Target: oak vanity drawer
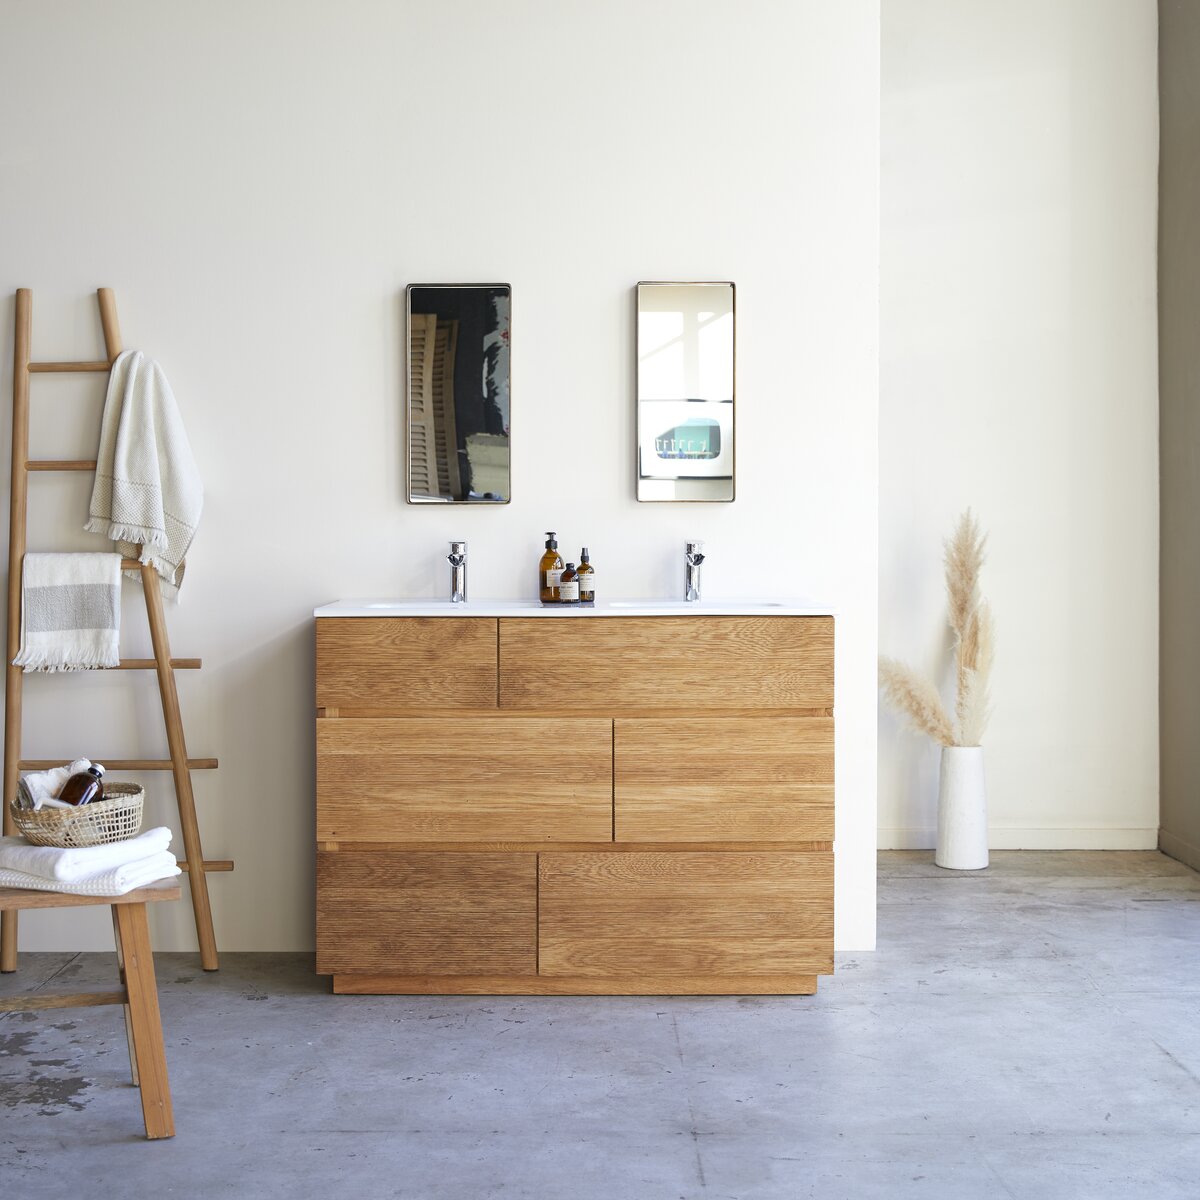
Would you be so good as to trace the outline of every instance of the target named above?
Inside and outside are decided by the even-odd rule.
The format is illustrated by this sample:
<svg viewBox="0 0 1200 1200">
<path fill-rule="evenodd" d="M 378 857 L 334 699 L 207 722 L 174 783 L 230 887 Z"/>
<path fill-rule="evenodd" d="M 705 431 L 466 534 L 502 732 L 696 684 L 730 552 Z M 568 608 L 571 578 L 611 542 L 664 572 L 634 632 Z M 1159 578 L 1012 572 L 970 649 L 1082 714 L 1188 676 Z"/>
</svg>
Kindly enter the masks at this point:
<svg viewBox="0 0 1200 1200">
<path fill-rule="evenodd" d="M 539 974 L 548 976 L 599 977 L 645 974 L 657 976 L 818 974 L 832 972 L 833 896 L 833 855 L 829 851 L 785 853 L 544 853 L 539 855 Z"/>
<path fill-rule="evenodd" d="M 834 724 L 832 718 L 763 716 L 755 717 L 618 718 L 615 723 L 614 819 L 617 842 L 828 841 L 834 837 Z"/>
<path fill-rule="evenodd" d="M 369 850 L 320 852 L 317 857 L 317 973 L 416 975 L 533 975 L 537 964 L 537 898 L 536 855 L 488 853 L 408 853 Z"/>
<path fill-rule="evenodd" d="M 415 708 L 495 708 L 497 701 L 497 621 L 493 618 L 324 618 L 316 621 L 316 702 L 318 707 Z"/>
<path fill-rule="evenodd" d="M 742 709 L 827 708 L 833 705 L 833 618 L 824 617 L 758 617 L 676 616 L 668 617 L 598 617 L 575 620 L 503 618 L 499 619 L 500 707 L 567 710 Z M 565 687 L 567 667 L 578 686 Z"/>
<path fill-rule="evenodd" d="M 605 719 L 466 716 L 429 718 L 323 719 L 317 722 L 317 839 L 379 842 L 612 841 L 612 721 Z"/>
</svg>

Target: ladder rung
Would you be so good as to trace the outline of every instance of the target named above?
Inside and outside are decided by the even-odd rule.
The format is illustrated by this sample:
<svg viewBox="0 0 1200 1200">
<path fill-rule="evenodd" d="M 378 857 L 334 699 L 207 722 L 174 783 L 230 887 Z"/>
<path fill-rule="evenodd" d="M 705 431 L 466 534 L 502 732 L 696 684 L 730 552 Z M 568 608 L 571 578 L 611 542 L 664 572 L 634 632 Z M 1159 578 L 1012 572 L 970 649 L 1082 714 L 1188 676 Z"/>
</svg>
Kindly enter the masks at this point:
<svg viewBox="0 0 1200 1200">
<path fill-rule="evenodd" d="M 122 760 L 100 758 L 92 761 L 101 761 L 105 766 L 107 771 L 125 771 L 138 772 L 143 771 L 172 770 L 171 759 L 155 760 L 146 759 Z M 18 771 L 34 771 L 49 770 L 63 765 L 71 759 L 58 758 L 42 760 L 19 760 Z M 188 759 L 187 765 L 190 770 L 208 770 L 217 769 L 218 761 L 215 757 L 214 758 Z"/>
<path fill-rule="evenodd" d="M 157 665 L 154 659 L 121 659 L 119 667 L 110 669 L 129 670 L 155 670 Z M 203 661 L 199 658 L 171 658 L 170 663 L 172 668 L 176 670 L 201 670 Z"/>
<path fill-rule="evenodd" d="M 63 373 L 86 372 L 108 372 L 112 365 L 108 360 L 102 361 L 54 362 L 30 362 L 27 369 L 32 373 Z"/>
<path fill-rule="evenodd" d="M 203 860 L 203 869 L 205 873 L 220 872 L 231 872 L 235 869 L 233 860 Z M 179 867 L 186 873 L 190 870 L 189 864 L 185 859 L 178 862 Z"/>
<path fill-rule="evenodd" d="M 26 470 L 36 472 L 56 472 L 95 471 L 97 464 L 95 460 L 30 460 L 25 463 Z"/>
<path fill-rule="evenodd" d="M 95 668 L 99 671 L 110 670 L 155 670 L 158 665 L 154 659 L 135 659 L 121 659 L 117 667 L 109 668 Z M 202 658 L 171 658 L 170 663 L 173 670 L 202 670 Z M 30 672 L 29 675 L 49 674 L 41 672 Z"/>
</svg>

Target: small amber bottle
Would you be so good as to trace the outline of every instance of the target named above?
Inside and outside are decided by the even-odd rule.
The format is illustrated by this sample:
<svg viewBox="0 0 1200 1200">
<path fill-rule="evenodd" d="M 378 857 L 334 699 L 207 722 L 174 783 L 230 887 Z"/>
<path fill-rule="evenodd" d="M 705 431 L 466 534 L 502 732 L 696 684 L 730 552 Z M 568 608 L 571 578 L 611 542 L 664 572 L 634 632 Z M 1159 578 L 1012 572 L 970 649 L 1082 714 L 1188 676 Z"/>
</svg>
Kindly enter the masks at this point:
<svg viewBox="0 0 1200 1200">
<path fill-rule="evenodd" d="M 547 532 L 546 550 L 539 563 L 539 594 L 541 602 L 545 604 L 560 602 L 559 580 L 563 570 L 563 560 L 557 551 L 557 541 L 555 532 Z"/>
<path fill-rule="evenodd" d="M 94 764 L 85 770 L 69 777 L 57 798 L 61 801 L 78 807 L 104 798 L 102 779 L 104 768 L 98 764 Z"/>
<path fill-rule="evenodd" d="M 579 585 L 579 597 L 581 605 L 595 605 L 595 569 L 590 563 L 588 547 L 583 547 L 581 551 L 581 560 L 577 570 Z"/>
<path fill-rule="evenodd" d="M 578 605 L 580 601 L 580 586 L 574 563 L 568 563 L 559 580 L 559 603 Z"/>
</svg>

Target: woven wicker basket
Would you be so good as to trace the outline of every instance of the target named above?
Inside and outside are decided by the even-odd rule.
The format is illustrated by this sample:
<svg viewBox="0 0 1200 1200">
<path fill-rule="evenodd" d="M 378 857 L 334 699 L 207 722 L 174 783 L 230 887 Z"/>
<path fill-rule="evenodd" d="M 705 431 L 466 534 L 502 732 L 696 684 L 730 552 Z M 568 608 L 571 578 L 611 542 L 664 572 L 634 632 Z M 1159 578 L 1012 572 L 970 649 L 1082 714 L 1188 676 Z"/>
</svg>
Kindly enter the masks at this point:
<svg viewBox="0 0 1200 1200">
<path fill-rule="evenodd" d="M 43 808 L 36 810 L 21 809 L 14 806 L 10 810 L 17 829 L 31 844 L 64 848 L 86 847 L 114 843 L 136 836 L 140 831 L 143 815 L 144 789 L 137 784 L 106 782 L 104 786 L 105 799 L 76 808 Z"/>
</svg>

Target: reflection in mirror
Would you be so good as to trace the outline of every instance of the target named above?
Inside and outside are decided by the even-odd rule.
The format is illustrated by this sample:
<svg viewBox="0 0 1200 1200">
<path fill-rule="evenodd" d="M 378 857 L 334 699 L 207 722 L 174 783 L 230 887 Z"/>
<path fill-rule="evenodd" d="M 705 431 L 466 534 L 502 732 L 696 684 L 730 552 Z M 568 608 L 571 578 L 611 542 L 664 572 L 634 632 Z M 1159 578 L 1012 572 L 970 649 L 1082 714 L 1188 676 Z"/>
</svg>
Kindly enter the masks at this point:
<svg viewBox="0 0 1200 1200">
<path fill-rule="evenodd" d="M 734 285 L 730 283 L 642 283 L 638 284 L 637 350 L 638 366 L 638 499 L 644 501 L 732 501 L 734 497 Z"/>
<path fill-rule="evenodd" d="M 411 285 L 407 290 L 408 359 L 408 500 L 413 503 L 507 503 L 511 497 L 510 460 L 510 351 L 511 287 L 495 285 Z"/>
</svg>

